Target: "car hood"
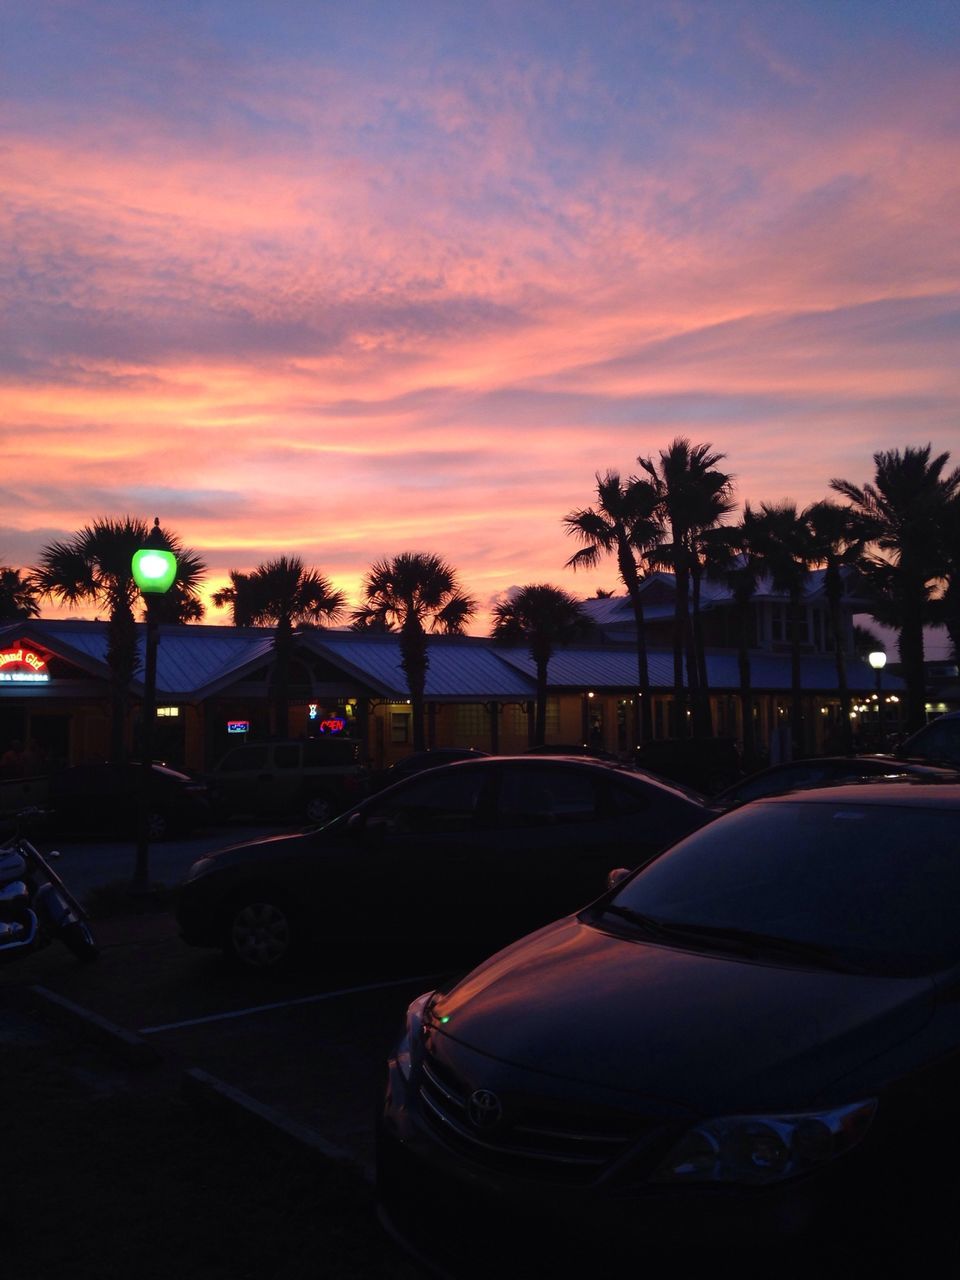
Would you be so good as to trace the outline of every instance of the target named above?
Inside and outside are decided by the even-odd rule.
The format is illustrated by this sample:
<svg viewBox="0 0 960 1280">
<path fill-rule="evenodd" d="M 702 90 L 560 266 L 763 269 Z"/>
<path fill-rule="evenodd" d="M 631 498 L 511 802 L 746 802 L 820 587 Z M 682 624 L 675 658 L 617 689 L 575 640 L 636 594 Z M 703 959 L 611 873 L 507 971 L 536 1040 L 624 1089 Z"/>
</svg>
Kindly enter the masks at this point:
<svg viewBox="0 0 960 1280">
<path fill-rule="evenodd" d="M 706 1112 L 807 1106 L 819 1101 L 829 1085 L 918 1031 L 929 1020 L 934 1006 L 934 986 L 929 978 L 891 978 L 788 967 L 611 935 L 574 918 L 546 927 L 490 959 L 434 1002 L 430 1018 L 437 1032 L 499 1061 L 604 1088 L 639 1093 Z"/>
</svg>

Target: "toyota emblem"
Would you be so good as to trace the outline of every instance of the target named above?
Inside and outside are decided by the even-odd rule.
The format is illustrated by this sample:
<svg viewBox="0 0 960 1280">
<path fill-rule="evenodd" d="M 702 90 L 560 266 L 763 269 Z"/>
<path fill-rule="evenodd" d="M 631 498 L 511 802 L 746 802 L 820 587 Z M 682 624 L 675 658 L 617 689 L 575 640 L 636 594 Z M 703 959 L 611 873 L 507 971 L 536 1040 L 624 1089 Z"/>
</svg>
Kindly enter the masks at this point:
<svg viewBox="0 0 960 1280">
<path fill-rule="evenodd" d="M 489 1090 L 481 1089 L 475 1091 L 470 1097 L 467 1104 L 468 1118 L 475 1129 L 483 1131 L 489 1131 L 498 1125 L 502 1118 L 502 1105 L 498 1096 Z"/>
</svg>

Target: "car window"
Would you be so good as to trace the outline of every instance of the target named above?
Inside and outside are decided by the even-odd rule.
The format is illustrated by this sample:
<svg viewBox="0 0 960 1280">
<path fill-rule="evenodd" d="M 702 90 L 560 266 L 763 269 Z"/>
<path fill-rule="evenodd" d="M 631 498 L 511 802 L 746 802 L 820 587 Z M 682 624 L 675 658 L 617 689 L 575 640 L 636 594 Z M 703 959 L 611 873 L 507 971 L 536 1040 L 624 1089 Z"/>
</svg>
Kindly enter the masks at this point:
<svg viewBox="0 0 960 1280">
<path fill-rule="evenodd" d="M 307 768 L 354 765 L 359 759 L 359 743 L 354 739 L 332 737 L 309 740 L 303 744 L 304 763 Z"/>
<path fill-rule="evenodd" d="M 903 755 L 934 761 L 946 761 L 960 765 L 960 720 L 945 719 L 933 722 L 903 744 Z"/>
<path fill-rule="evenodd" d="M 455 832 L 473 829 L 477 823 L 485 780 L 476 770 L 458 768 L 447 774 L 412 779 L 408 784 L 399 785 L 365 808 L 365 823 L 368 828 L 378 827 L 397 835 L 419 832 Z"/>
<path fill-rule="evenodd" d="M 274 746 L 274 765 L 279 769 L 296 769 L 300 767 L 300 744 L 279 744 Z"/>
<path fill-rule="evenodd" d="M 267 745 L 249 745 L 231 752 L 224 758 L 219 767 L 221 772 L 237 772 L 265 768 L 267 764 Z"/>
<path fill-rule="evenodd" d="M 606 807 L 611 816 L 626 816 L 649 812 L 652 800 L 651 794 L 643 785 L 630 785 L 619 781 L 608 786 Z M 660 796 L 661 803 L 665 797 Z M 674 803 L 670 797 L 670 804 Z"/>
<path fill-rule="evenodd" d="M 498 808 L 501 826 L 536 826 L 593 822 L 598 816 L 598 786 L 594 778 L 573 768 L 505 767 L 501 779 Z"/>
<path fill-rule="evenodd" d="M 662 921 L 760 933 L 835 949 L 871 971 L 918 974 L 960 957 L 960 818 L 956 811 L 847 803 L 766 802 L 731 812 L 679 843 L 626 885 L 613 901 L 636 913 Z"/>
</svg>

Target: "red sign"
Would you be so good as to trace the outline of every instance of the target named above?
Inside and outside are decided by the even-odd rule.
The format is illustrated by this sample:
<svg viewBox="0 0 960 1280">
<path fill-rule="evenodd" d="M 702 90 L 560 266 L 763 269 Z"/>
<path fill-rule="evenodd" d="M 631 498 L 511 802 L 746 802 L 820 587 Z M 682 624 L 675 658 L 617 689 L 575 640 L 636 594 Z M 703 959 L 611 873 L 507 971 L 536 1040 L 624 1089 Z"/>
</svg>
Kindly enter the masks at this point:
<svg viewBox="0 0 960 1280">
<path fill-rule="evenodd" d="M 36 653 L 21 647 L 0 652 L 0 682 L 9 683 L 37 683 L 48 682 L 50 677 L 46 667 L 46 661 Z"/>
</svg>

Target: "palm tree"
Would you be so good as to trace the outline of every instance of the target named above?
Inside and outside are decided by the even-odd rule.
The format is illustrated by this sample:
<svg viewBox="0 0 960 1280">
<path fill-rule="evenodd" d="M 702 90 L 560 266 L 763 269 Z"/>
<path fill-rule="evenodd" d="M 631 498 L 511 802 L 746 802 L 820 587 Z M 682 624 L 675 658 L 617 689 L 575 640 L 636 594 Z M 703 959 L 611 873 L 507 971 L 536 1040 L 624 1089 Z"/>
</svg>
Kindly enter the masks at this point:
<svg viewBox="0 0 960 1280">
<path fill-rule="evenodd" d="M 287 737 L 289 721 L 289 671 L 292 655 L 294 630 L 298 625 L 336 620 L 342 612 L 345 601 L 343 593 L 333 589 L 328 579 L 316 570 L 307 569 L 299 556 L 281 557 L 261 564 L 249 574 L 230 570 L 231 585 L 213 594 L 213 601 L 217 607 L 231 606 L 234 626 L 274 626 L 274 664 L 273 675 L 274 733 L 279 738 Z"/>
<path fill-rule="evenodd" d="M 137 668 L 137 635 L 133 609 L 139 592 L 132 575 L 131 562 L 134 553 L 145 546 L 152 530 L 144 520 L 128 516 L 121 520 L 99 518 L 66 541 L 50 543 L 42 552 L 40 564 L 32 574 L 38 593 L 70 605 L 90 603 L 108 613 L 107 663 L 111 674 L 111 753 L 113 760 L 122 760 L 126 754 L 125 732 L 128 688 Z M 195 553 L 184 547 L 173 533 L 157 528 L 163 546 L 177 556 L 176 592 L 183 601 L 195 600 L 205 565 Z"/>
<path fill-rule="evenodd" d="M 851 753 L 854 749 L 842 619 L 843 569 L 861 564 L 870 528 L 864 518 L 852 509 L 826 499 L 806 507 L 801 518 L 807 523 L 812 539 L 811 553 L 813 562 L 823 564 L 825 568 L 825 589 L 832 632 L 840 707 L 840 728 L 844 750 Z"/>
<path fill-rule="evenodd" d="M 814 559 L 814 549 L 811 531 L 793 503 L 785 501 L 777 504 L 761 503 L 760 513 L 755 517 L 752 535 L 753 549 L 765 572 L 770 576 L 774 589 L 788 593 L 788 632 L 791 649 L 791 737 L 794 756 L 805 754 L 805 736 L 801 673 L 801 647 L 803 628 L 803 597 L 810 566 Z"/>
<path fill-rule="evenodd" d="M 659 498 L 653 485 L 648 481 L 632 478 L 623 485 L 619 473 L 609 469 L 603 477 L 597 472 L 597 507 L 576 510 L 563 518 L 568 532 L 584 544 L 567 562 L 567 568 L 595 568 L 604 554 L 615 553 L 621 579 L 626 587 L 633 611 L 636 631 L 642 741 L 650 741 L 653 735 L 651 697 L 643 605 L 640 589 L 641 577 L 636 555 L 649 553 L 663 538 L 663 526 L 659 514 Z"/>
<path fill-rule="evenodd" d="M 704 560 L 707 578 L 724 583 L 732 597 L 732 615 L 738 659 L 739 693 L 741 708 L 743 765 L 749 771 L 760 766 L 755 736 L 750 656 L 752 629 L 750 625 L 752 604 L 761 571 L 754 550 L 756 515 L 746 502 L 741 520 L 738 525 L 717 527 L 705 548 L 709 553 Z"/>
<path fill-rule="evenodd" d="M 875 474 L 873 482 L 859 486 L 842 479 L 831 479 L 831 488 L 844 495 L 873 528 L 872 540 L 881 554 L 867 558 L 865 576 L 875 598 L 873 617 L 899 631 L 899 656 L 906 689 L 908 730 L 921 727 L 925 721 L 924 624 L 937 620 L 934 593 L 944 580 L 949 568 L 943 537 L 951 506 L 960 492 L 960 468 L 945 474 L 950 455 L 946 451 L 933 458 L 931 444 L 874 453 Z"/>
<path fill-rule="evenodd" d="M 363 586 L 366 604 L 353 613 L 353 627 L 385 631 L 394 625 L 399 629 L 401 662 L 410 692 L 414 751 L 426 750 L 424 719 L 426 673 L 429 665 L 427 631 L 455 635 L 463 633 L 466 623 L 476 610 L 476 602 L 461 590 L 454 569 L 436 554 L 404 551 L 392 559 L 379 561 L 371 567 Z"/>
<path fill-rule="evenodd" d="M 560 588 L 545 584 L 535 584 L 519 588 L 507 599 L 497 604 L 494 611 L 493 638 L 508 643 L 526 642 L 536 667 L 536 703 L 534 745 L 544 745 L 546 734 L 546 716 L 548 663 L 556 647 L 569 643 L 588 632 L 591 625 L 578 600 Z"/>
<path fill-rule="evenodd" d="M 25 620 L 39 616 L 38 590 L 31 577 L 23 575 L 19 569 L 0 565 L 0 625 L 7 623 Z"/>
<path fill-rule="evenodd" d="M 731 476 L 718 470 L 717 465 L 726 455 L 714 451 L 709 443 L 694 446 L 686 437 L 677 437 L 666 450 L 661 450 L 659 466 L 650 458 L 639 457 L 637 461 L 650 477 L 660 501 L 662 516 L 670 532 L 670 541 L 653 554 L 656 561 L 670 566 L 675 574 L 676 588 L 674 622 L 674 688 L 678 736 L 687 736 L 687 686 L 692 694 L 698 733 L 709 733 L 709 716 L 706 690 L 702 690 L 701 669 L 706 666 L 697 656 L 697 636 L 691 623 L 690 606 L 691 581 L 697 593 L 697 631 L 699 635 L 699 584 L 702 568 L 697 539 L 700 532 L 715 525 L 730 508 Z M 686 686 L 684 682 L 684 654 L 686 658 Z"/>
<path fill-rule="evenodd" d="M 951 641 L 954 658 L 960 660 L 960 492 L 951 498 L 948 504 L 943 525 L 943 539 L 945 563 L 945 588 L 939 607 L 940 620 L 946 628 Z"/>
</svg>

